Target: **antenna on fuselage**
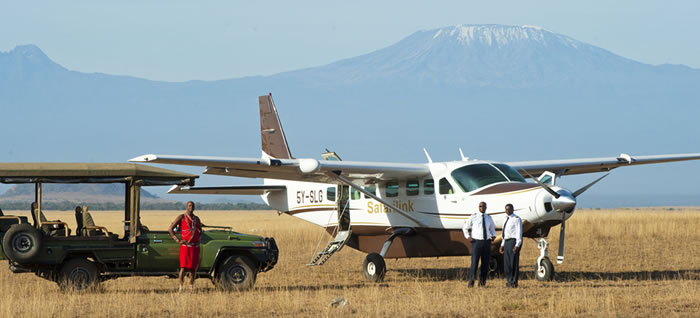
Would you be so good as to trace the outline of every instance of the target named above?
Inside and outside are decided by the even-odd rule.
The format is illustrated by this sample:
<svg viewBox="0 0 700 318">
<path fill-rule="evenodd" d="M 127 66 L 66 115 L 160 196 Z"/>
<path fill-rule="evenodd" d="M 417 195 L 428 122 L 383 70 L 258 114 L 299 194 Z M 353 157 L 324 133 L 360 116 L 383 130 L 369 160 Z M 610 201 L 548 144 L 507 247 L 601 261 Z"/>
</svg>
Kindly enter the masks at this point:
<svg viewBox="0 0 700 318">
<path fill-rule="evenodd" d="M 460 155 L 462 159 L 462 161 L 468 161 L 469 159 L 469 157 L 465 157 L 461 148 L 460 146 L 459 151 Z"/>
<path fill-rule="evenodd" d="M 423 148 L 425 154 L 427 158 L 429 163 L 432 163 L 433 162 L 427 150 L 425 149 L 427 148 Z"/>
</svg>

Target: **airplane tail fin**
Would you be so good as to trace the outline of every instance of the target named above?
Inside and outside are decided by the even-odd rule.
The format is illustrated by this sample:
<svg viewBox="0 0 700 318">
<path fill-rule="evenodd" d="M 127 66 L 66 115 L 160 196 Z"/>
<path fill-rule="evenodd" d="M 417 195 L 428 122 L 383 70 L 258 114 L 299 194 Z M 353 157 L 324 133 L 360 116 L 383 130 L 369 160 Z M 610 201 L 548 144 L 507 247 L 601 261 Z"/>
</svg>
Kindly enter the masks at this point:
<svg viewBox="0 0 700 318">
<path fill-rule="evenodd" d="M 278 115 L 277 110 L 270 94 L 258 97 L 259 98 L 261 133 L 262 151 L 267 155 L 273 158 L 280 159 L 293 159 Z"/>
</svg>

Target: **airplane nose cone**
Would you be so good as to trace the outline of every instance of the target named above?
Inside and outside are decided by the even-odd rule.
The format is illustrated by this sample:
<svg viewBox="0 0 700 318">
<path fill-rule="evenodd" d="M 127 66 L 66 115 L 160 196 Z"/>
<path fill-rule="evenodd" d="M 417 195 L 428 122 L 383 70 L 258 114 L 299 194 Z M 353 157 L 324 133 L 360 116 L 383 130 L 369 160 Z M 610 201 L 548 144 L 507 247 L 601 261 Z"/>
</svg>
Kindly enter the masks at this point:
<svg viewBox="0 0 700 318">
<path fill-rule="evenodd" d="M 558 198 L 553 198 L 552 205 L 553 209 L 560 212 L 564 212 L 568 213 L 572 212 L 575 208 L 576 204 L 576 199 L 569 191 L 561 190 L 557 192 L 561 196 Z"/>
</svg>

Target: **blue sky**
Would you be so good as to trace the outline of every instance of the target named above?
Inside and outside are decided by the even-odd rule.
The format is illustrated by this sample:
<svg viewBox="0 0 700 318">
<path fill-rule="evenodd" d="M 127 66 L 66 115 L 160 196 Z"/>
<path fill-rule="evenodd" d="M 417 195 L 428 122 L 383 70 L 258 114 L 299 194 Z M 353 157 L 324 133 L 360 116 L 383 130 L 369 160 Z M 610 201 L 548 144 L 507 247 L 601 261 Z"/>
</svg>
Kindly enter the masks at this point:
<svg viewBox="0 0 700 318">
<path fill-rule="evenodd" d="M 603 48 L 625 57 L 649 64 L 673 63 L 700 68 L 700 44 L 697 33 L 700 28 L 700 1 L 569 1 L 319 1 L 136 1 L 132 0 L 112 1 L 91 0 L 67 1 L 14 1 L 0 0 L 0 51 L 8 51 L 21 44 L 36 44 L 53 60 L 71 70 L 135 76 L 148 79 L 169 81 L 212 80 L 257 75 L 266 75 L 320 65 L 374 51 L 392 44 L 419 30 L 432 29 L 458 24 L 486 24 L 535 25 Z M 656 172 L 676 174 L 680 169 L 674 165 L 659 165 Z M 651 148 L 640 155 L 665 153 Z M 593 177 L 582 177 L 577 185 L 589 182 Z M 684 152 L 697 152 L 695 148 L 683 147 Z M 420 153 L 420 145 L 416 145 L 416 151 Z M 245 151 L 237 155 L 251 155 Z M 192 169 L 196 174 L 202 169 Z"/>
<path fill-rule="evenodd" d="M 184 1 L 0 1 L 0 51 L 7 51 L 21 44 L 35 43 L 50 57 L 67 68 L 80 71 L 128 75 L 156 80 L 183 81 L 195 79 L 208 80 L 270 74 L 323 64 L 373 51 L 391 44 L 416 31 L 458 24 L 487 24 L 536 25 L 609 50 L 617 54 L 649 64 L 674 63 L 700 68 L 700 43 L 697 39 L 697 32 L 700 28 L 700 1 L 473 1 L 208 1 L 204 2 Z"/>
</svg>

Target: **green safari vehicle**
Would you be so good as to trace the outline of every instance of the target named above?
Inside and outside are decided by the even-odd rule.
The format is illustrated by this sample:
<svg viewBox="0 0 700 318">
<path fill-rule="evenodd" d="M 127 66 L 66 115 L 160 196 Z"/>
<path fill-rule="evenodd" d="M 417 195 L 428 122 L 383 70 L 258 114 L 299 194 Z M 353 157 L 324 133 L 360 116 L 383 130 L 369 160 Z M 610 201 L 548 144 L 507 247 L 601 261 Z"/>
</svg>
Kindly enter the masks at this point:
<svg viewBox="0 0 700 318">
<path fill-rule="evenodd" d="M 165 230 L 150 230 L 140 222 L 140 190 L 142 186 L 193 185 L 197 176 L 171 170 L 128 163 L 0 163 L 0 182 L 9 184 L 30 183 L 35 184 L 35 201 L 32 205 L 31 222 L 24 216 L 4 215 L 0 212 L 0 260 L 8 260 L 10 270 L 14 273 L 34 273 L 38 276 L 56 282 L 63 289 L 82 289 L 94 287 L 101 281 L 125 276 L 165 276 L 176 277 L 179 264 L 179 246 Z M 200 265 L 197 271 L 198 277 L 209 277 L 216 287 L 225 290 L 244 290 L 254 287 L 257 273 L 268 271 L 274 267 L 278 258 L 278 249 L 274 239 L 234 232 L 229 227 L 205 226 L 201 239 Z M 47 220 L 41 209 L 42 183 L 124 183 L 125 202 L 123 234 L 113 233 L 106 228 L 95 224 L 86 206 L 76 208 L 76 219 L 77 229 L 71 229 L 66 222 Z"/>
</svg>

